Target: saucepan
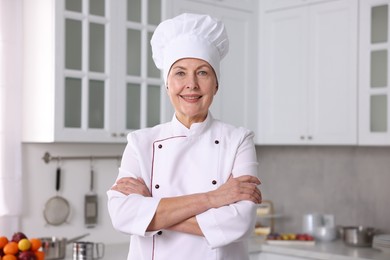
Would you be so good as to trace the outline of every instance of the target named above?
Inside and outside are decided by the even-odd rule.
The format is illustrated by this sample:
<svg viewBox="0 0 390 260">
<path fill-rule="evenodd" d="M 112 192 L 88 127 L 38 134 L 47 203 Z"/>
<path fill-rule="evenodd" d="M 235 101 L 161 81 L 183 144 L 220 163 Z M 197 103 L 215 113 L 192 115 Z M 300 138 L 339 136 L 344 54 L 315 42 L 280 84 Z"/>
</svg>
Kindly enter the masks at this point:
<svg viewBox="0 0 390 260">
<path fill-rule="evenodd" d="M 340 229 L 339 229 L 341 237 L 347 245 L 361 247 L 371 247 L 374 235 L 379 231 L 372 227 L 358 226 L 348 226 L 346 227 L 340 227 Z"/>
<path fill-rule="evenodd" d="M 45 259 L 47 260 L 51 260 L 64 259 L 66 255 L 66 246 L 71 243 L 81 239 L 89 235 L 89 233 L 69 239 L 57 237 L 44 237 L 39 239 L 42 241 L 42 249 L 45 254 Z"/>
</svg>

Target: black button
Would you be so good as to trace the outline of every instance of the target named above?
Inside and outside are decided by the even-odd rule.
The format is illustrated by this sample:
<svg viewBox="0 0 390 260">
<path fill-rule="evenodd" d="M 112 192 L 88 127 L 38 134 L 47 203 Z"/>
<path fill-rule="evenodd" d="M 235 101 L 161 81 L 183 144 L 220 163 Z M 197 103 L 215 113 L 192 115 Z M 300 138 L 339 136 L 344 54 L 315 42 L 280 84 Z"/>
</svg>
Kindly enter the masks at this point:
<svg viewBox="0 0 390 260">
<path fill-rule="evenodd" d="M 156 189 L 159 189 L 160 186 L 157 184 L 155 186 Z"/>
<path fill-rule="evenodd" d="M 213 185 L 216 185 L 217 183 L 216 179 L 215 181 L 214 179 L 212 182 Z"/>
<path fill-rule="evenodd" d="M 162 147 L 161 143 L 160 145 L 159 143 L 158 148 L 161 149 Z"/>
<path fill-rule="evenodd" d="M 215 140 L 215 144 L 219 144 L 219 141 L 217 140 Z"/>
<path fill-rule="evenodd" d="M 157 233 L 158 235 L 162 235 L 163 232 L 162 231 L 158 231 Z"/>
</svg>

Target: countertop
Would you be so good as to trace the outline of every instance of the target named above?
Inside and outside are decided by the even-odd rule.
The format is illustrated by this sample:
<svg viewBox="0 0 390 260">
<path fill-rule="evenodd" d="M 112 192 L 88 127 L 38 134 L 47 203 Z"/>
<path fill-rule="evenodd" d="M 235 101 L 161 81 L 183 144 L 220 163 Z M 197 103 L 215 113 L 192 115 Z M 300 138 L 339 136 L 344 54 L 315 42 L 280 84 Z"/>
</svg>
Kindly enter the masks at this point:
<svg viewBox="0 0 390 260">
<path fill-rule="evenodd" d="M 320 242 L 316 241 L 315 245 L 269 245 L 264 243 L 263 239 L 254 237 L 250 240 L 249 247 L 250 253 L 263 252 L 286 255 L 297 257 L 303 257 L 313 259 L 321 259 L 344 260 L 390 260 L 390 254 L 383 253 L 380 250 L 369 247 L 354 247 L 345 245 L 343 241 L 339 239 L 331 242 Z"/>
<path fill-rule="evenodd" d="M 348 260 L 390 260 L 390 254 L 386 254 L 377 249 L 369 248 L 347 246 L 340 240 L 329 242 L 317 242 L 314 246 L 303 245 L 305 246 L 291 245 L 268 245 L 264 243 L 263 239 L 256 237 L 250 238 L 249 249 L 249 254 L 259 254 L 263 252 L 286 255 L 297 257 L 302 257 L 316 259 Z M 121 244 L 107 244 L 105 247 L 105 256 L 100 260 L 126 260 L 129 246 L 128 242 Z M 68 246 L 65 260 L 73 260 L 72 251 L 72 247 Z"/>
</svg>

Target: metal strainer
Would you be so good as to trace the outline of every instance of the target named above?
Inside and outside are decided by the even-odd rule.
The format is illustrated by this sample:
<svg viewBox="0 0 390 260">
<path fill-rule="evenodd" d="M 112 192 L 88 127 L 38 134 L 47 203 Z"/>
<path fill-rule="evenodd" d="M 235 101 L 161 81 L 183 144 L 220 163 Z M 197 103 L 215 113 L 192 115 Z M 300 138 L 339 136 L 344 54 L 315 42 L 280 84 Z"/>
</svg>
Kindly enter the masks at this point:
<svg viewBox="0 0 390 260">
<path fill-rule="evenodd" d="M 68 217 L 69 217 L 70 211 L 70 206 L 68 201 L 64 198 L 58 195 L 58 191 L 60 190 L 61 175 L 61 171 L 60 167 L 57 167 L 56 174 L 56 179 L 55 188 L 57 192 L 56 196 L 52 197 L 46 202 L 44 210 L 44 217 L 47 223 L 47 224 L 57 226 L 62 224 L 66 222 Z"/>
</svg>

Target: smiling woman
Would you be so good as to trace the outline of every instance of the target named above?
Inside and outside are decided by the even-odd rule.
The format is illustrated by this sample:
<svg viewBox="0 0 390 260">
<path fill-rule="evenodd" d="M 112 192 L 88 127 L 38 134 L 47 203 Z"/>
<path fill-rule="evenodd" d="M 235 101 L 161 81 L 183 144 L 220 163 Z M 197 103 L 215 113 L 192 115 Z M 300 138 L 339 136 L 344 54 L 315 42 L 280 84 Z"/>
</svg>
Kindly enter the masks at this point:
<svg viewBox="0 0 390 260">
<path fill-rule="evenodd" d="M 2 235 L 9 236 L 19 228 L 19 219 L 21 212 L 22 185 L 21 160 L 21 101 L 21 85 L 22 83 L 20 75 L 22 46 L 22 21 L 21 17 L 22 11 L 22 0 L 4 0 L 0 2 L 0 15 L 1 19 L 0 32 L 0 228 Z"/>
<path fill-rule="evenodd" d="M 123 154 L 118 176 L 115 183 L 107 193 L 109 213 L 114 227 L 119 231 L 132 235 L 128 259 L 171 259 L 174 251 L 176 259 L 205 259 L 222 260 L 248 259 L 246 241 L 253 230 L 256 216 L 256 204 L 261 203 L 260 181 L 256 176 L 258 166 L 252 131 L 214 119 L 209 110 L 217 91 L 221 59 L 227 54 L 229 43 L 224 24 L 220 21 L 207 15 L 186 13 L 161 23 L 156 29 L 151 40 L 153 58 L 158 68 L 162 70 L 167 92 L 175 112 L 170 122 L 132 132 L 127 136 L 128 143 Z"/>
</svg>

